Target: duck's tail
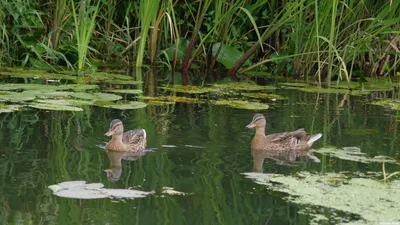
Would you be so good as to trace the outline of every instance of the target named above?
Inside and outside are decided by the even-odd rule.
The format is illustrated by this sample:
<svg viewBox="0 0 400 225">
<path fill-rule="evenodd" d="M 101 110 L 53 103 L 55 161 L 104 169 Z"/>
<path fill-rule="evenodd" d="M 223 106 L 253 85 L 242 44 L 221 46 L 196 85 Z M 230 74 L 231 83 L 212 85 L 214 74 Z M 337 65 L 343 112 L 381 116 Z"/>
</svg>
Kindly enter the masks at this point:
<svg viewBox="0 0 400 225">
<path fill-rule="evenodd" d="M 312 135 L 308 141 L 307 140 L 307 144 L 311 147 L 312 144 L 323 136 L 322 135 L 321 133 L 317 133 L 319 134 Z"/>
</svg>

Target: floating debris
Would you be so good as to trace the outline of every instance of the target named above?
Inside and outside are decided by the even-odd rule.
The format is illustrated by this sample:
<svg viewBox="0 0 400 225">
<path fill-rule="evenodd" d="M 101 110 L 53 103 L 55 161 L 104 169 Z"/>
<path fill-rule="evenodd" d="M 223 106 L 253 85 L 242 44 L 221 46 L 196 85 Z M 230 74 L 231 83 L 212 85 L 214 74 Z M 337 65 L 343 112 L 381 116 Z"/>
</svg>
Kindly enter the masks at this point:
<svg viewBox="0 0 400 225">
<path fill-rule="evenodd" d="M 50 185 L 48 188 L 52 190 L 54 195 L 61 197 L 67 198 L 80 199 L 92 199 L 113 198 L 117 198 L 119 199 L 124 198 L 128 199 L 143 198 L 149 195 L 153 194 L 153 192 L 148 192 L 130 189 L 108 189 L 103 187 L 105 186 L 101 183 L 92 183 L 88 184 L 84 181 L 69 181 L 53 185 Z"/>
<path fill-rule="evenodd" d="M 172 187 L 164 187 L 162 188 L 162 192 L 163 194 L 174 195 L 189 195 L 189 193 L 182 192 L 174 190 Z"/>
</svg>

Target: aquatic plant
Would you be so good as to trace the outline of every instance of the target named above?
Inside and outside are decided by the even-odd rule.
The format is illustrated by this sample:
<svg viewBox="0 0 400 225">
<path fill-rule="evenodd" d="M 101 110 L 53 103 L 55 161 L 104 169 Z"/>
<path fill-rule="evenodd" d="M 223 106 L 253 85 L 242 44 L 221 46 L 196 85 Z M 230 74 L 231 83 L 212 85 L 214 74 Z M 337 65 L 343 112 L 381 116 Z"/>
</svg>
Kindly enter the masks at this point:
<svg viewBox="0 0 400 225">
<path fill-rule="evenodd" d="M 93 33 L 94 28 L 96 24 L 95 20 L 98 13 L 101 1 L 97 0 L 97 5 L 90 5 L 90 1 L 86 1 L 84 0 L 79 3 L 78 13 L 76 12 L 75 1 L 71 0 L 72 11 L 73 15 L 75 30 L 75 36 L 77 44 L 76 48 L 78 55 L 78 66 L 77 68 L 78 72 L 82 72 L 82 70 L 87 62 L 87 51 L 88 53 L 90 39 Z"/>
</svg>

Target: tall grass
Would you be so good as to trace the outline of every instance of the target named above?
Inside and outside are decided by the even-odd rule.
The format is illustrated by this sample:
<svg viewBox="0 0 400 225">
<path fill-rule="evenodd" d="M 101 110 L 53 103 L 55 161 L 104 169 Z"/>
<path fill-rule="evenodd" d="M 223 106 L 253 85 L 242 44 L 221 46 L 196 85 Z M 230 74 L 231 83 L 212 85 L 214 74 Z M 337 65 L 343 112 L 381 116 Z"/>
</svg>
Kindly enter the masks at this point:
<svg viewBox="0 0 400 225">
<path fill-rule="evenodd" d="M 90 5 L 90 1 L 83 0 L 79 4 L 78 15 L 76 10 L 74 1 L 71 0 L 71 3 L 73 15 L 75 30 L 75 36 L 77 44 L 77 48 L 76 48 L 78 55 L 78 64 L 77 68 L 78 72 L 82 72 L 82 70 L 87 62 L 87 54 L 89 47 L 89 42 L 93 32 L 95 25 L 96 25 L 95 20 L 99 10 L 100 0 L 98 0 L 97 5 Z"/>
<path fill-rule="evenodd" d="M 110 1 L 96 0 L 75 2 L 74 0 L 51 0 L 47 2 L 22 0 L 18 1 L 4 0 L 0 6 L 0 65 L 46 66 L 50 67 L 70 61 L 77 64 L 76 69 L 81 72 L 88 63 L 88 53 L 108 63 L 126 64 L 138 67 L 144 66 L 146 58 L 154 66 L 162 60 L 167 60 L 163 64 L 175 71 L 178 49 L 175 47 L 175 57 L 165 57 L 165 50 L 174 45 L 179 46 L 180 39 L 190 44 L 179 49 L 186 53 L 182 57 L 181 71 L 186 72 L 194 63 L 200 68 L 212 71 L 218 68 L 229 69 L 227 74 L 234 80 L 236 72 L 261 69 L 290 76 L 304 78 L 312 83 L 314 79 L 321 85 L 325 82 L 329 87 L 332 80 L 349 80 L 358 76 L 376 76 L 394 75 L 398 70 L 400 63 L 398 52 L 400 18 L 399 20 L 400 5 L 399 1 L 380 2 L 369 0 L 362 1 L 350 0 L 341 1 L 335 0 L 308 1 L 304 0 L 270 1 L 257 0 L 253 1 L 222 0 L 178 1 L 143 0 L 139 1 Z M 232 67 L 226 68 L 219 60 L 220 54 L 226 46 L 234 48 L 243 55 Z M 253 66 L 242 68 L 246 61 L 253 61 Z M 70 50 L 74 40 L 76 43 L 76 52 Z M 215 44 L 219 44 L 217 51 L 212 50 Z M 48 6 L 55 8 L 47 13 Z M 100 12 L 100 20 L 96 19 Z M 96 36 L 92 35 L 96 28 Z"/>
<path fill-rule="evenodd" d="M 157 19 L 157 15 L 160 4 L 160 0 L 141 0 L 140 3 L 139 10 L 140 32 L 140 38 L 138 51 L 136 61 L 136 67 L 141 67 L 143 63 L 143 60 L 145 52 L 145 47 L 147 43 L 147 38 L 150 27 L 150 25 L 153 21 Z M 154 27 L 154 29 L 158 29 L 158 27 Z"/>
</svg>

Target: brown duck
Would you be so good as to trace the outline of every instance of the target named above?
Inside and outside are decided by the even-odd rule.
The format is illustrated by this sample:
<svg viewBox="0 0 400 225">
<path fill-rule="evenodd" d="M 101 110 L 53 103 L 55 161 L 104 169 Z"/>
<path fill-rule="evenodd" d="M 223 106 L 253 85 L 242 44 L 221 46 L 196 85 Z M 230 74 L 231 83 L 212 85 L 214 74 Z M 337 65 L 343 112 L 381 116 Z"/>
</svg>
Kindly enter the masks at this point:
<svg viewBox="0 0 400 225">
<path fill-rule="evenodd" d="M 109 131 L 104 135 L 108 136 L 112 136 L 112 139 L 106 144 L 105 149 L 111 151 L 138 151 L 143 150 L 146 146 L 146 132 L 144 129 L 140 129 L 130 130 L 124 133 L 124 130 L 122 121 L 118 119 L 111 120 Z"/>
<path fill-rule="evenodd" d="M 261 114 L 255 114 L 250 124 L 245 127 L 250 128 L 256 128 L 256 133 L 251 143 L 251 149 L 258 151 L 267 151 L 278 154 L 287 154 L 291 151 L 297 151 L 299 152 L 304 151 L 308 151 L 314 142 L 318 140 L 321 136 L 323 135 L 319 133 L 314 135 L 310 135 L 303 129 L 299 129 L 295 131 L 289 132 L 276 133 L 267 135 L 265 135 L 265 131 L 266 121 L 265 117 Z"/>
</svg>

